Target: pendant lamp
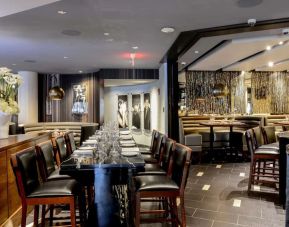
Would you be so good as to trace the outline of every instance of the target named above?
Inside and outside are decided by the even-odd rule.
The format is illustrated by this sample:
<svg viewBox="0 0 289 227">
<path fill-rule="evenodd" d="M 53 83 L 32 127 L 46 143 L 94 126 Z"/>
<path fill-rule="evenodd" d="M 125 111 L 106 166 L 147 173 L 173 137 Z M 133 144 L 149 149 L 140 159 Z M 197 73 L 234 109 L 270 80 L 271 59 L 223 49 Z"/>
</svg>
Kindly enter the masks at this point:
<svg viewBox="0 0 289 227">
<path fill-rule="evenodd" d="M 65 94 L 64 90 L 58 85 L 56 85 L 58 81 L 57 82 L 57 77 L 54 75 L 51 76 L 52 87 L 50 88 L 48 93 L 51 100 L 59 100 L 63 99 L 63 98 Z"/>
</svg>

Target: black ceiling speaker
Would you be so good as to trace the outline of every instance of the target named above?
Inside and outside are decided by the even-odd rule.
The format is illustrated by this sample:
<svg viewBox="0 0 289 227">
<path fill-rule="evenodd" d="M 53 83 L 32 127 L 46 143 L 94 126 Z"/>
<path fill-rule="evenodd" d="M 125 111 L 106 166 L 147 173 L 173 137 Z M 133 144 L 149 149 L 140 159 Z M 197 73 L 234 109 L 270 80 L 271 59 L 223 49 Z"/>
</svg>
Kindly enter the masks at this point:
<svg viewBox="0 0 289 227">
<path fill-rule="evenodd" d="M 51 78 L 51 82 L 52 86 L 49 90 L 48 95 L 49 93 L 49 98 L 53 100 L 59 100 L 63 99 L 63 98 L 65 94 L 64 90 L 58 85 L 56 85 L 57 83 L 57 77 L 54 75 L 52 75 Z"/>
<path fill-rule="evenodd" d="M 215 84 L 213 88 L 213 91 L 212 92 L 214 97 L 223 97 L 228 95 L 229 93 L 227 86 L 223 85 L 225 84 L 217 83 L 219 84 Z"/>
</svg>

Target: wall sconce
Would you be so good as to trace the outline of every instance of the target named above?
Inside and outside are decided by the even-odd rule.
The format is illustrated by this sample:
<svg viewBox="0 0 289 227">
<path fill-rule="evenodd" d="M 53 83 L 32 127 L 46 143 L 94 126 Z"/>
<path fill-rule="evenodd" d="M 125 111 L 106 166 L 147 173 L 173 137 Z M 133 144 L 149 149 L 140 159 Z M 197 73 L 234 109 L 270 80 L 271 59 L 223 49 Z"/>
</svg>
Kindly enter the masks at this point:
<svg viewBox="0 0 289 227">
<path fill-rule="evenodd" d="M 63 99 L 63 98 L 65 94 L 64 90 L 58 85 L 57 86 L 58 82 L 57 77 L 55 75 L 51 75 L 51 86 L 52 86 L 49 90 L 48 95 L 49 93 L 49 98 L 52 100 L 59 100 Z"/>
</svg>

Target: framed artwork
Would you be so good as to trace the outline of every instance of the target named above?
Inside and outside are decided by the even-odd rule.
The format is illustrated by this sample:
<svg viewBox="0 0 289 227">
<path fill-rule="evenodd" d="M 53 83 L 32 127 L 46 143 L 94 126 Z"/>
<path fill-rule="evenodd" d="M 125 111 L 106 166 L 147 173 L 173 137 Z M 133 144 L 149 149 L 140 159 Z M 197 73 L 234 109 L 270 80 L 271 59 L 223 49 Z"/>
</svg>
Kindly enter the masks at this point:
<svg viewBox="0 0 289 227">
<path fill-rule="evenodd" d="M 88 112 L 88 104 L 86 96 L 86 90 L 87 92 L 86 85 L 73 85 L 73 101 L 72 114 L 79 115 L 87 114 Z"/>
<path fill-rule="evenodd" d="M 119 95 L 118 98 L 118 109 L 117 116 L 119 127 L 120 128 L 128 128 L 128 96 L 126 95 Z"/>
<path fill-rule="evenodd" d="M 150 97 L 150 93 L 145 93 L 144 96 L 144 104 L 143 102 L 144 110 L 144 122 L 143 126 L 144 124 L 144 129 L 147 130 L 151 130 L 151 110 Z"/>
<path fill-rule="evenodd" d="M 141 107 L 140 98 L 140 94 L 134 94 L 136 95 L 132 95 L 132 129 L 135 130 L 140 130 L 141 126 Z"/>
</svg>

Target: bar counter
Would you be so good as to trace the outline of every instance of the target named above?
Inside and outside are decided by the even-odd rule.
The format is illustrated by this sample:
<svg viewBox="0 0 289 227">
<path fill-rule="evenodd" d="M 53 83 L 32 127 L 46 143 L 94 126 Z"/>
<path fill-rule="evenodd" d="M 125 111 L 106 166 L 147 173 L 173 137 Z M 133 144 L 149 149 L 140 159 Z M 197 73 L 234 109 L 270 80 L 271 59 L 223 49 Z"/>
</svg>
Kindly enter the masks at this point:
<svg viewBox="0 0 289 227">
<path fill-rule="evenodd" d="M 0 139 L 0 225 L 2 224 L 15 213 L 18 212 L 21 205 L 20 198 L 18 194 L 17 188 L 14 175 L 10 163 L 10 158 L 11 154 L 16 153 L 21 150 L 29 147 L 34 146 L 39 143 L 51 139 L 51 133 L 47 132 L 48 133 L 36 133 L 22 134 L 10 136 L 6 139 Z"/>
</svg>

